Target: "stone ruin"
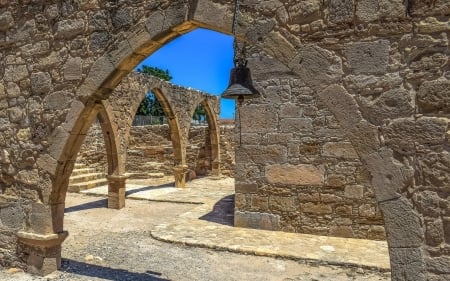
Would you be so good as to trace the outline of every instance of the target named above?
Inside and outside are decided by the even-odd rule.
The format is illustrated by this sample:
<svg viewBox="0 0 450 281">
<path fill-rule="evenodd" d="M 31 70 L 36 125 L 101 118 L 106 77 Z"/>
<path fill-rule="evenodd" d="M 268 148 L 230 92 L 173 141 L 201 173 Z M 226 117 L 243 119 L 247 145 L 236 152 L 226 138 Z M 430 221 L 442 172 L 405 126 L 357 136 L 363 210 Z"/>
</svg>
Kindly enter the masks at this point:
<svg viewBox="0 0 450 281">
<path fill-rule="evenodd" d="M 449 126 L 450 104 L 450 82 L 448 37 L 450 33 L 450 3 L 446 0 L 420 1 L 406 0 L 318 0 L 274 1 L 242 1 L 238 37 L 260 52 L 249 61 L 257 86 L 262 89 L 263 97 L 244 104 L 241 108 L 242 140 L 236 151 L 236 225 L 277 230 L 309 232 L 321 230 L 323 234 L 359 237 L 380 231 L 375 224 L 364 225 L 363 216 L 382 217 L 390 254 L 392 280 L 441 281 L 450 279 L 450 140 Z M 64 203 L 69 179 L 78 151 L 93 120 L 98 116 L 110 146 L 108 163 L 110 207 L 117 207 L 124 195 L 125 171 L 124 162 L 119 159 L 125 144 L 112 135 L 111 106 L 116 87 L 141 60 L 174 38 L 194 29 L 204 27 L 230 34 L 234 1 L 210 0 L 144 0 L 128 1 L 80 0 L 51 2 L 42 0 L 28 1 L 0 1 L 0 242 L 0 267 L 17 266 L 41 276 L 60 267 L 62 243 L 67 234 L 64 228 Z M 182 187 L 185 165 L 181 145 L 184 140 L 176 135 L 180 143 L 175 150 L 177 182 Z M 174 118 L 171 127 L 182 126 Z"/>
</svg>

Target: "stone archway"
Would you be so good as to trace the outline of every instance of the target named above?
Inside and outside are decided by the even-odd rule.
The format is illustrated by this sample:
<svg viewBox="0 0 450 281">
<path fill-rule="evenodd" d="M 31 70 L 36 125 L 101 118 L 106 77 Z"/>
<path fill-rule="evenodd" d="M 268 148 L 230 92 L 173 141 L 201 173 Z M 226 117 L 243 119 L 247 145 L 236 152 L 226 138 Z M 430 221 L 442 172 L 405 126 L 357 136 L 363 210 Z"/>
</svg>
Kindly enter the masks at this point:
<svg viewBox="0 0 450 281">
<path fill-rule="evenodd" d="M 444 177 L 444 185 L 431 179 L 435 177 L 424 159 L 428 155 L 437 155 L 439 164 L 431 168 L 443 172 L 448 165 L 447 141 L 448 111 L 432 111 L 429 116 L 420 116 L 408 111 L 389 117 L 389 125 L 374 125 L 366 112 L 372 106 L 349 86 L 364 87 L 350 81 L 360 74 L 369 79 L 388 70 L 398 75 L 402 85 L 414 93 L 427 93 L 427 82 L 434 81 L 438 84 L 446 84 L 448 68 L 448 24 L 444 20 L 450 13 L 447 1 L 435 1 L 431 4 L 406 1 L 385 1 L 373 8 L 370 1 L 315 1 L 309 10 L 276 2 L 271 6 L 264 2 L 246 5 L 243 9 L 242 25 L 246 32 L 243 36 L 285 64 L 311 87 L 336 116 L 373 177 L 372 182 L 385 219 L 394 280 L 437 280 L 448 277 L 449 272 L 440 268 L 449 268 L 450 261 L 449 254 L 435 245 L 448 243 L 448 227 L 443 227 L 444 215 L 448 215 L 444 197 L 440 193 L 449 182 Z M 59 190 L 67 179 L 73 160 L 73 149 L 79 142 L 80 134 L 91 121 L 94 102 L 107 98 L 119 82 L 137 63 L 171 39 L 196 27 L 207 27 L 220 31 L 230 31 L 233 10 L 229 2 L 205 1 L 176 1 L 165 6 L 152 5 L 151 1 L 137 1 L 128 6 L 120 5 L 112 7 L 119 12 L 109 15 L 113 26 L 93 21 L 88 25 L 89 17 L 103 8 L 104 1 L 76 3 L 60 12 L 57 4 L 45 4 L 35 1 L 27 9 L 19 3 L 4 4 L 1 16 L 7 24 L 0 28 L 5 33 L 2 58 L 0 97 L 13 99 L 22 94 L 30 111 L 24 110 L 24 103 L 13 106 L 2 104 L 2 108 L 8 108 L 8 116 L 1 119 L 2 129 L 10 140 L 2 139 L 2 163 L 6 172 L 2 172 L 2 183 L 12 189 L 34 189 L 33 184 L 23 179 L 23 174 L 38 175 L 39 179 L 52 178 L 51 184 L 43 180 L 38 189 L 40 194 L 26 198 L 26 203 L 11 203 L 23 210 L 26 218 L 18 236 L 29 245 L 41 245 L 39 253 L 34 247 L 20 248 L 19 252 L 29 257 L 30 270 L 39 273 L 56 268 L 43 266 L 58 259 L 58 237 L 62 233 L 62 224 L 52 224 L 51 213 L 62 206 Z M 15 162 L 9 163 L 14 147 L 20 125 L 29 130 L 28 144 L 39 143 L 43 148 L 34 147 L 36 168 L 20 168 Z M 395 147 L 397 139 L 403 140 L 410 136 L 416 146 L 403 152 Z M 373 83 L 373 88 L 394 87 L 396 77 L 382 77 L 387 83 Z M 29 126 L 23 119 L 45 120 L 45 126 Z M 424 202 L 431 202 L 440 211 L 431 213 Z M 32 57 L 37 57 L 35 67 L 27 67 L 30 62 Z M 418 112 L 429 113 L 428 109 L 419 104 Z M 63 103 L 55 102 L 62 96 L 68 97 Z M 58 118 L 50 118 L 41 112 L 54 114 Z M 16 232 L 12 226 L 6 233 Z M 29 45 L 28 38 L 37 39 Z M 128 14 L 127 20 L 121 20 L 124 14 Z M 48 245 L 41 241 L 55 241 Z M 58 44 L 53 44 L 56 37 Z"/>
<path fill-rule="evenodd" d="M 144 74 L 134 73 L 130 73 L 116 88 L 109 99 L 111 103 L 115 118 L 119 124 L 120 130 L 119 137 L 123 154 L 126 154 L 126 149 L 129 143 L 130 130 L 134 114 L 144 96 L 149 92 L 153 92 L 162 106 L 168 121 L 170 130 L 170 134 L 173 147 L 174 159 L 173 168 L 176 187 L 185 187 L 185 174 L 187 170 L 186 159 L 186 147 L 188 139 L 191 117 L 195 109 L 195 105 L 200 103 L 202 99 L 209 109 L 212 124 L 217 124 L 219 107 L 217 98 L 196 90 L 186 89 Z M 218 146 L 219 142 L 215 141 L 215 151 L 219 152 Z"/>
</svg>

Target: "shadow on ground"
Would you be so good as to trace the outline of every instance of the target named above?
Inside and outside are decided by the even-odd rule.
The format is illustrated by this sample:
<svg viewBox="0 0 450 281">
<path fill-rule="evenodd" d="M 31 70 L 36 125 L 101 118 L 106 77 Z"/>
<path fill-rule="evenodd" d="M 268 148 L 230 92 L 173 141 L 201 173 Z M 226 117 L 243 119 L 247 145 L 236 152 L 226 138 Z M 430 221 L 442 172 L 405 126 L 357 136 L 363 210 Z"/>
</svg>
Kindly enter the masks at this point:
<svg viewBox="0 0 450 281">
<path fill-rule="evenodd" d="M 85 210 L 89 209 L 102 208 L 107 208 L 108 204 L 108 203 L 107 199 L 101 199 L 99 200 L 90 202 L 74 206 L 66 208 L 64 212 L 67 213 Z"/>
<path fill-rule="evenodd" d="M 134 189 L 126 191 L 126 194 L 124 195 L 128 196 L 135 193 L 146 191 L 159 189 L 171 187 L 173 188 L 175 186 L 175 182 L 173 182 L 169 183 L 155 186 L 146 186 L 139 188 Z"/>
<path fill-rule="evenodd" d="M 160 278 L 161 273 L 150 271 L 143 273 L 130 272 L 130 271 L 122 269 L 117 269 L 91 264 L 85 263 L 69 259 L 62 259 L 62 265 L 60 271 L 62 272 L 74 274 L 96 278 L 115 281 L 169 281 L 169 279 Z"/>
<path fill-rule="evenodd" d="M 230 226 L 234 225 L 234 194 L 225 197 L 220 200 L 214 205 L 213 210 L 209 213 L 199 218 L 199 219 Z"/>
</svg>

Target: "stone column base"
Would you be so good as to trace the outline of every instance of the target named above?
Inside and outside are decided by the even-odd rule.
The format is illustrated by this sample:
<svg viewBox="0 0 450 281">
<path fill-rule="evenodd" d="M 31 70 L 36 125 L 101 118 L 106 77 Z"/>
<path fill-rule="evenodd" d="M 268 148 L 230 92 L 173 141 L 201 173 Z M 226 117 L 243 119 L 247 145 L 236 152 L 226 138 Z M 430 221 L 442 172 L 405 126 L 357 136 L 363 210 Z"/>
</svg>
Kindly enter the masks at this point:
<svg viewBox="0 0 450 281">
<path fill-rule="evenodd" d="M 220 178 L 221 175 L 220 162 L 221 161 L 215 160 L 212 163 L 212 169 L 211 176 L 215 177 Z"/>
<path fill-rule="evenodd" d="M 125 191 L 126 193 L 125 185 L 126 179 L 129 177 L 122 175 L 110 175 L 107 177 L 108 181 L 108 208 L 116 209 L 120 209 L 124 207 L 125 207 Z"/>
<path fill-rule="evenodd" d="M 173 168 L 174 175 L 175 181 L 175 187 L 184 188 L 186 183 L 186 178 L 187 166 L 185 165 L 181 165 Z"/>
<path fill-rule="evenodd" d="M 39 276 L 45 276 L 61 268 L 61 245 L 68 235 L 67 230 L 61 233 L 44 235 L 20 231 L 16 234 L 18 239 L 18 252 L 26 257 L 27 267 L 27 272 Z"/>
</svg>

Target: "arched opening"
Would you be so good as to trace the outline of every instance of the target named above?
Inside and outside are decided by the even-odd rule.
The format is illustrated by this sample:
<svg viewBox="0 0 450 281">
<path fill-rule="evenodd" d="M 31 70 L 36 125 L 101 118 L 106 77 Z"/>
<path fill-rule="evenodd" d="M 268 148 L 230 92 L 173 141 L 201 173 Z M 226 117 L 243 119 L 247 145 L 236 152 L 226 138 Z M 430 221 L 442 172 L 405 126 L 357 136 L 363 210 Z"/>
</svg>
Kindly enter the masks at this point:
<svg viewBox="0 0 450 281">
<path fill-rule="evenodd" d="M 188 175 L 189 179 L 193 179 L 198 177 L 211 176 L 220 177 L 220 138 L 218 128 L 218 122 L 217 117 L 218 113 L 214 111 L 208 103 L 208 100 L 204 100 L 196 106 L 193 114 L 189 133 L 187 154 L 188 168 L 190 172 Z M 214 101 L 210 97 L 210 101 Z"/>
<path fill-rule="evenodd" d="M 307 78 L 309 86 L 331 110 L 371 174 L 377 200 L 382 207 L 388 234 L 394 268 L 393 269 L 399 278 L 406 276 L 410 257 L 414 255 L 414 262 L 420 274 L 419 280 L 425 279 L 424 271 L 427 266 L 423 256 L 426 251 L 426 245 L 422 238 L 424 231 L 420 224 L 422 210 L 414 210 L 410 200 L 400 193 L 406 183 L 402 181 L 402 172 L 391 151 L 381 142 L 382 138 L 376 127 L 372 126 L 361 116 L 359 108 L 355 100 L 341 84 L 342 68 L 341 62 L 332 51 L 316 46 L 306 46 L 299 50 L 278 32 L 271 33 L 273 25 L 269 22 L 266 29 L 255 29 L 248 33 L 251 42 L 261 41 L 263 48 L 279 59 L 301 78 Z M 65 188 L 68 178 L 68 172 L 73 169 L 74 155 L 79 148 L 80 140 L 95 116 L 91 116 L 93 103 L 97 100 L 107 97 L 124 76 L 145 56 L 179 35 L 200 26 L 217 25 L 216 30 L 227 30 L 230 17 L 225 15 L 225 10 L 231 10 L 231 6 L 220 9 L 216 8 L 219 4 L 206 1 L 206 5 L 219 15 L 223 15 L 216 24 L 217 17 L 208 17 L 209 13 L 196 11 L 197 5 L 189 6 L 189 10 L 185 11 L 184 6 L 170 6 L 171 12 L 180 10 L 187 13 L 174 13 L 178 16 L 170 19 L 172 21 L 165 21 L 165 15 L 159 11 L 151 14 L 151 23 L 160 24 L 147 29 L 143 24 L 136 27 L 128 34 L 123 34 L 127 39 L 121 41 L 104 56 L 99 58 L 90 70 L 90 73 L 79 90 L 79 96 L 83 103 L 73 102 L 70 114 L 75 117 L 76 122 L 69 120 L 63 125 L 67 128 L 56 128 L 51 139 L 59 139 L 64 145 L 53 145 L 51 148 L 57 168 L 50 173 L 54 176 L 49 204 L 54 212 L 63 203 Z M 58 233 L 62 231 L 62 224 L 53 224 L 53 229 L 37 230 L 35 232 Z M 270 38 L 265 42 L 264 37 L 270 33 Z M 405 237 L 398 233 L 409 233 Z M 157 15 L 162 23 L 158 23 Z M 311 30 L 309 25 L 305 30 Z M 341 20 L 335 18 L 329 20 Z M 331 7 L 336 10 L 340 8 Z M 278 46 L 283 44 L 283 48 Z"/>
</svg>

